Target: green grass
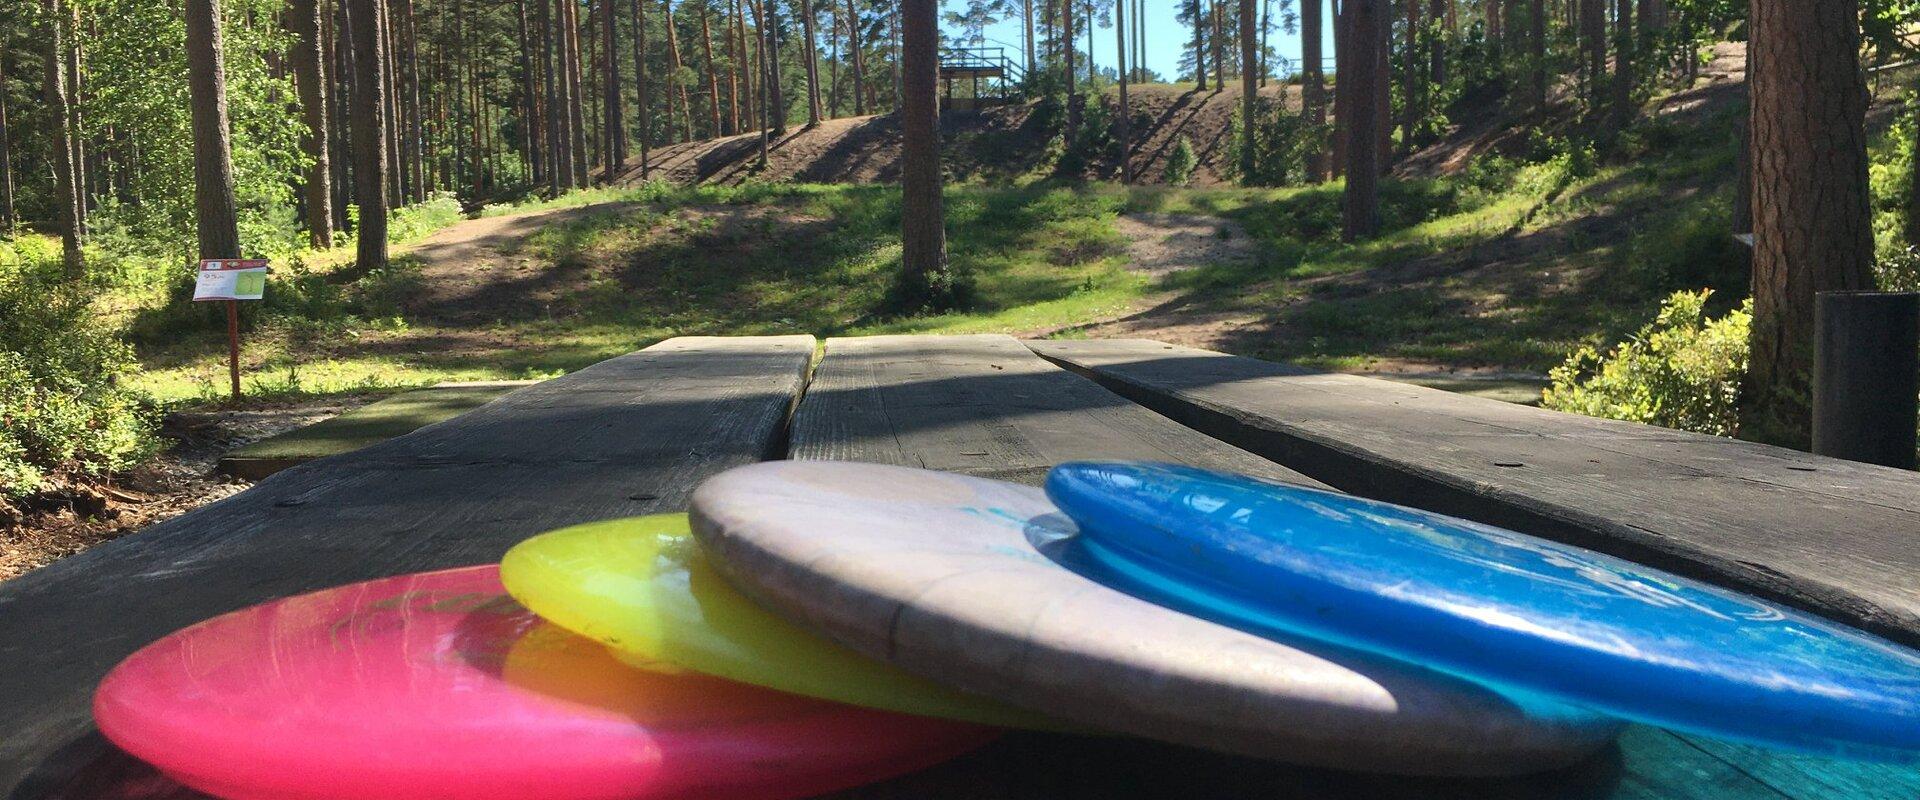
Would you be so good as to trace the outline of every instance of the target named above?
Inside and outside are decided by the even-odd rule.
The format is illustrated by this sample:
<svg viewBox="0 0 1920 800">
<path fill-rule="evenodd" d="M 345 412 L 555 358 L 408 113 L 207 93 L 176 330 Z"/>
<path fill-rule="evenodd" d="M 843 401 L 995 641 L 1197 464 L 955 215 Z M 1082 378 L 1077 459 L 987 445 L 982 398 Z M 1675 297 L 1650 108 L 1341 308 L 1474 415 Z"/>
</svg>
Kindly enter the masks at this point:
<svg viewBox="0 0 1920 800">
<path fill-rule="evenodd" d="M 1163 303 L 1245 321 L 1217 346 L 1252 355 L 1351 370 L 1392 364 L 1542 373 L 1578 346 L 1605 344 L 1640 325 L 1670 290 L 1714 287 L 1719 303 L 1738 303 L 1745 279 L 1724 235 L 1729 147 L 1716 134 L 1651 128 L 1597 157 L 1561 142 L 1524 161 L 1488 158 L 1447 179 L 1385 182 L 1382 236 L 1353 245 L 1339 241 L 1340 184 L 1273 189 L 1129 187 L 1044 181 L 1022 186 L 954 185 L 946 194 L 950 259 L 971 284 L 973 302 L 961 312 L 897 317 L 882 311 L 889 282 L 899 267 L 897 188 L 882 186 L 775 184 L 686 188 L 660 184 L 592 190 L 481 211 L 483 215 L 597 206 L 545 225 L 506 253 L 526 262 L 525 292 L 539 301 L 481 309 L 465 316 L 404 311 L 423 280 L 402 254 L 394 271 L 344 280 L 338 252 L 315 255 L 269 289 L 270 301 L 248 309 L 248 391 L 262 396 L 312 395 L 419 386 L 444 381 L 549 377 L 677 335 L 1009 332 L 1077 336 L 1083 327 Z M 163 402 L 207 402 L 225 394 L 224 336 L 213 310 L 145 297 L 131 318 L 146 370 L 137 385 Z M 1206 264 L 1156 280 L 1130 271 L 1115 216 L 1138 211 L 1212 215 L 1237 220 L 1256 241 L 1257 257 L 1244 263 Z"/>
</svg>

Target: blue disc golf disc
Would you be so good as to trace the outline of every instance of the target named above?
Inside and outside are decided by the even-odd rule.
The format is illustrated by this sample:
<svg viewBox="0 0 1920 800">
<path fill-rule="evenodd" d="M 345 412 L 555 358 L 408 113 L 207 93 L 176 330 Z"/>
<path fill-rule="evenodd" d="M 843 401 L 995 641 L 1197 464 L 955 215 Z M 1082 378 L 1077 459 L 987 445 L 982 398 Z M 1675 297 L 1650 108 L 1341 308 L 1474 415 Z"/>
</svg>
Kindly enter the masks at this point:
<svg viewBox="0 0 1920 800">
<path fill-rule="evenodd" d="M 1051 471 L 1046 493 L 1081 529 L 1079 545 L 1118 588 L 1257 633 L 1308 636 L 1382 654 L 1496 686 L 1534 692 L 1648 724 L 1809 752 L 1905 762 L 1920 759 L 1920 653 L 1799 611 L 1589 550 L 1451 517 L 1352 496 L 1176 465 L 1141 463 L 1068 463 Z"/>
</svg>

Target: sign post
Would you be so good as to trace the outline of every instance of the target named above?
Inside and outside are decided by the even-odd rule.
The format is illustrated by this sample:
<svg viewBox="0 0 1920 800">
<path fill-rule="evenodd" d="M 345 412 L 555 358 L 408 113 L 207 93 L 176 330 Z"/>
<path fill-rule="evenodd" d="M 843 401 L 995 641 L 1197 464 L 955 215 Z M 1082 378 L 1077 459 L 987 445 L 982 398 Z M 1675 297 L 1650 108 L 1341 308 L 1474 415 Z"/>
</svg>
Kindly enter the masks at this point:
<svg viewBox="0 0 1920 800">
<path fill-rule="evenodd" d="M 224 301 L 227 313 L 230 363 L 231 398 L 236 401 L 240 398 L 238 301 L 255 301 L 263 299 L 268 263 L 265 259 L 205 259 L 200 262 L 194 296 L 194 302 L 213 301 Z"/>
</svg>

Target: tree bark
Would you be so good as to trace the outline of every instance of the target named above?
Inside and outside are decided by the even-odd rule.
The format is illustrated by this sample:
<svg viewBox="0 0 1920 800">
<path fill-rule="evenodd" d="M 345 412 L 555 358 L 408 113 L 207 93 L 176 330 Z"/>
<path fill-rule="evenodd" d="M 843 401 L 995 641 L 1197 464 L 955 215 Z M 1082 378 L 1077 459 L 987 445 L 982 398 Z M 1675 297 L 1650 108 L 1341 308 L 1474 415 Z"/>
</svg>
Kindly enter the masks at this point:
<svg viewBox="0 0 1920 800">
<path fill-rule="evenodd" d="M 739 0 L 730 0 L 727 20 L 727 27 L 724 33 L 727 43 L 730 61 L 729 78 L 729 102 L 730 108 L 728 134 L 739 134 L 742 130 L 742 105 L 740 101 L 742 67 L 744 63 L 744 27 L 739 6 Z"/>
<path fill-rule="evenodd" d="M 605 180 L 611 181 L 618 175 L 627 157 L 627 141 L 622 91 L 620 81 L 615 0 L 599 0 L 602 13 L 602 43 L 604 70 L 602 90 L 604 97 L 603 123 L 605 130 L 606 146 L 603 156 Z"/>
<path fill-rule="evenodd" d="M 323 63 L 324 49 L 320 36 L 320 12 L 317 0 L 292 0 L 285 14 L 286 25 L 293 36 L 291 62 L 303 117 L 309 131 L 302 143 L 311 161 L 303 188 L 307 225 L 311 247 L 325 250 L 332 245 L 331 170 L 328 125 L 328 87 Z"/>
<path fill-rule="evenodd" d="M 1418 69 L 1424 38 L 1421 16 L 1421 7 L 1423 0 L 1406 0 L 1406 31 L 1403 41 L 1404 67 L 1401 71 L 1402 104 L 1400 125 L 1402 132 L 1401 148 L 1403 152 L 1411 149 L 1419 119 L 1425 110 L 1423 106 L 1425 88 L 1421 84 L 1422 70 Z"/>
<path fill-rule="evenodd" d="M 799 4 L 804 40 L 802 55 L 808 82 L 808 127 L 815 127 L 820 123 L 822 116 L 822 107 L 819 89 L 819 76 L 814 15 L 811 0 L 799 0 Z"/>
<path fill-rule="evenodd" d="M 1612 93 L 1613 128 L 1624 129 L 1632 120 L 1634 113 L 1633 103 L 1634 83 L 1634 63 L 1636 44 L 1633 34 L 1634 0 L 1616 0 L 1614 31 L 1615 53 L 1615 74 L 1611 85 Z"/>
<path fill-rule="evenodd" d="M 1379 229 L 1378 179 L 1379 175 L 1378 130 L 1386 125 L 1375 99 L 1379 92 L 1382 74 L 1376 67 L 1388 23 L 1384 0 L 1345 0 L 1347 27 L 1343 48 L 1352 52 L 1347 62 L 1355 66 L 1350 77 L 1342 77 L 1338 84 L 1352 84 L 1351 89 L 1345 171 L 1347 179 L 1343 200 L 1343 238 L 1352 241 L 1375 236 Z"/>
<path fill-rule="evenodd" d="M 544 86 L 544 115 L 546 141 L 545 168 L 549 196 L 557 196 L 565 190 L 569 181 L 565 164 L 568 160 L 565 150 L 567 141 L 560 95 L 562 84 L 557 73 L 557 26 L 552 4 L 546 0 L 534 0 L 537 9 L 536 22 L 540 30 L 541 45 L 542 75 Z"/>
<path fill-rule="evenodd" d="M 698 8 L 702 34 L 702 47 L 706 65 L 705 74 L 707 85 L 710 137 L 717 137 L 722 135 L 717 64 L 713 53 L 710 14 L 707 0 L 699 0 Z"/>
<path fill-rule="evenodd" d="M 1207 77 L 1205 36 L 1206 16 L 1202 0 L 1191 0 L 1190 9 L 1194 26 L 1194 36 L 1193 40 L 1196 86 L 1196 91 L 1206 91 L 1208 87 Z"/>
<path fill-rule="evenodd" d="M 1346 146 L 1351 137 L 1352 80 L 1337 79 L 1334 86 L 1334 128 L 1331 136 L 1329 169 L 1332 177 L 1343 177 L 1346 163 Z M 1343 0 L 1330 0 L 1331 19 L 1334 33 L 1336 77 L 1356 69 L 1350 38 L 1350 15 L 1344 9 Z"/>
<path fill-rule="evenodd" d="M 1868 194 L 1864 117 L 1868 99 L 1858 61 L 1858 4 L 1850 0 L 1751 0 L 1752 69 L 1750 73 L 1754 228 L 1753 281 L 1754 311 L 1750 368 L 1742 399 L 1742 436 L 1804 448 L 1811 442 L 1809 397 L 1815 294 L 1822 291 L 1872 289 L 1873 244 Z"/>
<path fill-rule="evenodd" d="M 1586 91 L 1589 108 L 1597 108 L 1601 105 L 1602 89 L 1606 82 L 1606 0 L 1580 0 L 1581 23 L 1580 36 L 1585 58 Z"/>
<path fill-rule="evenodd" d="M 1241 48 L 1240 74 L 1242 86 L 1242 112 L 1240 164 L 1243 184 L 1253 184 L 1256 172 L 1255 131 L 1258 124 L 1256 116 L 1256 97 L 1258 77 L 1253 66 L 1257 63 L 1256 12 L 1255 5 L 1258 0 L 1239 0 L 1239 36 Z"/>
<path fill-rule="evenodd" d="M 77 280 L 84 275 L 84 268 L 80 246 L 82 232 L 75 181 L 78 166 L 73 160 L 75 132 L 72 126 L 66 72 L 66 28 L 69 18 L 62 0 L 42 0 L 48 23 L 45 92 L 50 127 L 56 134 L 50 138 L 55 181 L 54 220 L 62 238 L 64 267 L 68 278 Z"/>
<path fill-rule="evenodd" d="M 1209 6 L 1211 11 L 1212 37 L 1212 51 L 1215 73 L 1215 85 L 1218 90 L 1223 91 L 1227 88 L 1225 84 L 1226 74 L 1224 61 L 1225 51 L 1225 42 L 1223 16 L 1220 6 L 1220 0 L 1210 0 Z"/>
<path fill-rule="evenodd" d="M 195 189 L 199 255 L 201 259 L 234 258 L 241 256 L 237 227 L 236 206 L 224 69 L 220 0 L 186 0 L 185 21 L 194 145 Z"/>
<path fill-rule="evenodd" d="M 85 130 L 83 122 L 83 102 L 84 92 L 81 63 L 80 15 L 78 6 L 70 3 L 67 7 L 69 18 L 67 45 L 65 51 L 67 78 L 70 101 L 67 105 L 68 123 L 71 134 L 68 139 L 71 150 L 73 192 L 77 225 L 80 237 L 85 237 L 88 229 L 90 195 L 88 190 Z"/>
<path fill-rule="evenodd" d="M 567 0 L 565 4 L 567 20 L 564 30 L 568 47 L 569 83 L 569 123 L 574 139 L 572 146 L 573 160 L 573 187 L 587 187 L 590 181 L 590 163 L 588 145 L 589 129 L 586 124 L 585 109 L 589 102 L 585 93 L 585 70 L 582 64 L 581 53 L 579 8 L 575 0 Z"/>
<path fill-rule="evenodd" d="M 783 91 L 782 71 L 780 60 L 780 28 L 777 17 L 779 6 L 777 0 L 763 0 L 767 34 L 767 55 L 769 70 L 768 78 L 770 94 L 770 125 L 775 135 L 784 135 L 787 131 L 787 115 L 788 107 Z"/>
<path fill-rule="evenodd" d="M 664 0 L 664 22 L 666 30 L 670 65 L 670 85 L 669 110 L 671 118 L 672 99 L 677 96 L 682 112 L 683 130 L 682 141 L 693 141 L 693 135 L 690 102 L 681 73 L 684 66 L 680 53 L 672 0 Z"/>
<path fill-rule="evenodd" d="M 856 115 L 863 116 L 868 113 L 865 88 L 863 45 L 860 33 L 861 21 L 854 0 L 847 0 L 849 36 L 852 55 L 852 76 L 855 111 Z"/>
<path fill-rule="evenodd" d="M 1530 18 L 1530 33 L 1533 103 L 1536 110 L 1545 110 L 1548 98 L 1548 79 L 1546 57 L 1546 9 L 1545 0 L 1532 0 Z"/>
<path fill-rule="evenodd" d="M 1062 41 L 1064 47 L 1065 69 L 1067 94 L 1071 105 L 1072 99 L 1078 95 L 1077 76 L 1075 65 L 1073 6 L 1076 0 L 1063 0 L 1061 17 Z"/>
<path fill-rule="evenodd" d="M 5 87 L 7 54 L 0 51 L 0 232 L 11 233 L 17 223 L 14 178 L 11 156 L 10 142 L 11 130 L 8 124 Z"/>
<path fill-rule="evenodd" d="M 1299 23 L 1302 37 L 1302 89 L 1303 109 L 1308 123 L 1312 129 L 1312 143 L 1306 159 L 1307 182 L 1318 183 L 1326 180 L 1328 167 L 1324 138 L 1321 133 L 1327 122 L 1322 38 L 1325 27 L 1323 19 L 1323 0 L 1301 0 Z"/>
<path fill-rule="evenodd" d="M 904 94 L 900 111 L 902 120 L 902 270 L 900 296 L 904 310 L 951 307 L 956 299 L 945 246 L 937 98 L 938 68 L 938 0 L 902 0 L 900 25 L 902 29 L 901 70 Z"/>
<path fill-rule="evenodd" d="M 383 32 L 380 27 L 383 0 L 351 0 L 354 60 L 356 72 L 353 97 L 354 123 L 352 127 L 355 155 L 354 161 L 355 191 L 359 206 L 357 266 L 362 272 L 384 268 L 388 259 L 387 230 L 388 207 L 385 194 L 387 163 L 385 122 L 381 55 Z M 197 2 L 215 3 L 219 0 L 193 0 Z"/>
<path fill-rule="evenodd" d="M 636 88 L 636 103 L 638 115 L 638 128 L 636 136 L 640 161 L 640 176 L 643 181 L 650 179 L 650 160 L 649 149 L 652 131 L 649 97 L 650 89 L 645 55 L 647 39 L 646 19 L 644 10 L 646 0 L 632 0 L 631 12 L 635 33 L 632 53 L 635 64 Z"/>
<path fill-rule="evenodd" d="M 1129 82 L 1127 58 L 1127 27 L 1125 13 L 1126 0 L 1118 0 L 1114 6 L 1114 26 L 1116 34 L 1116 72 L 1118 79 L 1118 111 L 1116 123 L 1120 151 L 1120 179 L 1123 184 L 1132 182 L 1131 151 L 1131 115 L 1128 91 Z M 1253 0 L 1242 0 L 1249 3 Z"/>
<path fill-rule="evenodd" d="M 1035 30 L 1033 4 L 1035 0 L 1022 0 L 1022 10 L 1024 29 L 1025 71 L 1030 76 L 1037 65 L 1035 38 Z M 852 9 L 852 0 L 849 0 L 849 9 Z"/>
</svg>

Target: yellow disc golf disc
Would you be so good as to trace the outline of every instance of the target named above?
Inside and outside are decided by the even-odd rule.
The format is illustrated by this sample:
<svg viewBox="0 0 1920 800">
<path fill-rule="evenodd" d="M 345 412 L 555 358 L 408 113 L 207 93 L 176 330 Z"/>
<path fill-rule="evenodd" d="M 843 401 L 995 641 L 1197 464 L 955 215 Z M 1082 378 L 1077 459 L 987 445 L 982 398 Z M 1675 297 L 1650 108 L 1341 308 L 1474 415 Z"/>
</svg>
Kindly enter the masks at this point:
<svg viewBox="0 0 1920 800">
<path fill-rule="evenodd" d="M 1043 716 L 948 688 L 858 654 L 764 610 L 726 583 L 705 561 L 683 514 L 663 514 L 580 525 L 553 531 L 522 542 L 507 553 L 501 564 L 501 580 L 513 598 L 546 620 L 608 646 L 615 654 L 640 663 L 658 662 L 786 692 L 882 710 L 1013 727 L 1058 729 Z"/>
</svg>

